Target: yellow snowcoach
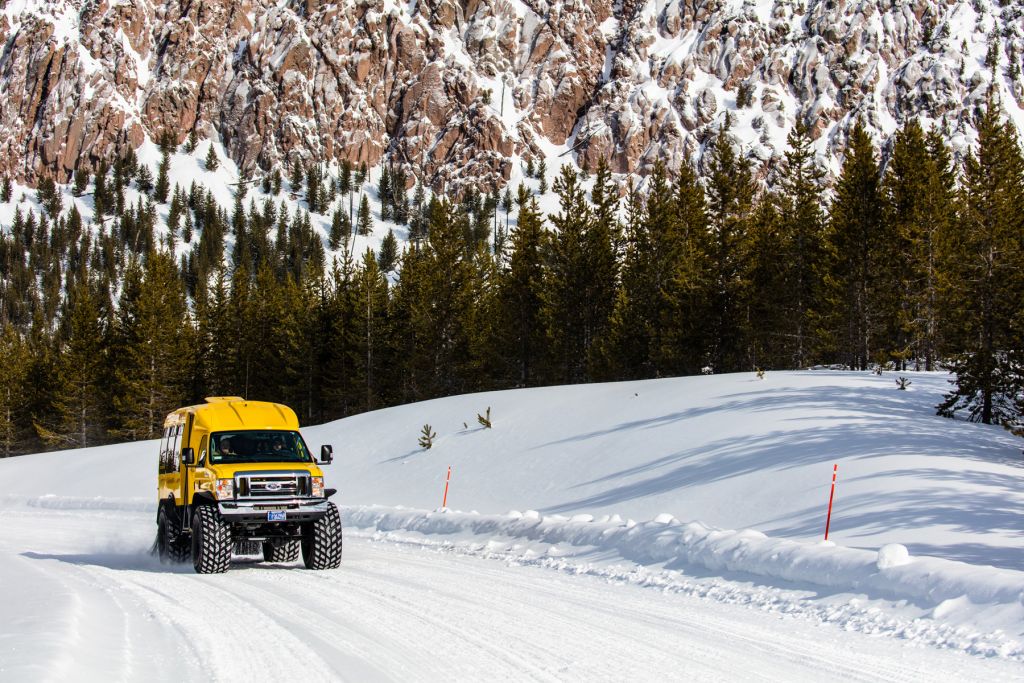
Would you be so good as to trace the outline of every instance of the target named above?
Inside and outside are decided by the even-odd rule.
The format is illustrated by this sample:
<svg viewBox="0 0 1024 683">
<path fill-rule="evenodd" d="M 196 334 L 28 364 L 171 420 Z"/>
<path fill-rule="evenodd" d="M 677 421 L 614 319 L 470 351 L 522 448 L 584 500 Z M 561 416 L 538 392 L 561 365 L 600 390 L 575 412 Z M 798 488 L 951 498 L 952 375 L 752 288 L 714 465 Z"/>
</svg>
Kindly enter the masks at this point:
<svg viewBox="0 0 1024 683">
<path fill-rule="evenodd" d="M 231 397 L 208 397 L 205 404 L 181 408 L 167 415 L 159 452 L 157 535 L 155 547 L 163 562 L 184 562 L 191 558 L 196 573 L 225 573 L 233 553 L 244 555 L 261 553 L 266 562 L 296 561 L 300 554 L 307 569 L 328 569 L 340 566 L 342 550 L 342 530 L 339 511 L 328 499 L 337 491 L 325 487 L 321 464 L 332 463 L 332 446 L 322 445 L 319 464 L 302 438 L 294 411 L 283 405 Z"/>
</svg>

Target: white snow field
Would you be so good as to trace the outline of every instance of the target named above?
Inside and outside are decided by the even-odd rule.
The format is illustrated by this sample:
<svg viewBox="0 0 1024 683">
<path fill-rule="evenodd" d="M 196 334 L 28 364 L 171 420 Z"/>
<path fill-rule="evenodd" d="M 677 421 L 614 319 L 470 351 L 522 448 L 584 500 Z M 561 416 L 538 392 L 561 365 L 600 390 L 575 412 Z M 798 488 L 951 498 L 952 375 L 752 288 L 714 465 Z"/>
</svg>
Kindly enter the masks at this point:
<svg viewBox="0 0 1024 683">
<path fill-rule="evenodd" d="M 163 566 L 147 553 L 154 534 L 155 441 L 0 460 L 0 681 L 77 680 L 466 680 L 1024 680 L 1024 443 L 1003 430 L 933 416 L 948 376 L 912 372 L 909 391 L 897 391 L 894 374 L 807 371 L 699 377 L 475 394 L 386 409 L 303 430 L 311 448 L 332 442 L 337 459 L 327 472 L 347 526 L 342 568 L 321 573 L 239 557 L 226 575 L 196 576 L 189 566 Z M 829 543 L 822 541 L 832 470 L 839 465 Z M 439 434 L 429 451 L 416 446 L 426 422 Z M 448 466 L 452 469 L 446 509 L 440 508 Z M 476 419 L 490 407 L 493 427 L 486 430 Z"/>
</svg>

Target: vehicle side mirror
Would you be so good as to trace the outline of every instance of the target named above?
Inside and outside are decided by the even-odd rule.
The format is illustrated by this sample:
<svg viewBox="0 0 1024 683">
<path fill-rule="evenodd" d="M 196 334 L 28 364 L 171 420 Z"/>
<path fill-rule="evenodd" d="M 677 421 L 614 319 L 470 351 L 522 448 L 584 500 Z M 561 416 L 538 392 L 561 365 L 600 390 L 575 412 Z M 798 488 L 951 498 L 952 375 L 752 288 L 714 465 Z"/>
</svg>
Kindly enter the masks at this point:
<svg viewBox="0 0 1024 683">
<path fill-rule="evenodd" d="M 322 445 L 321 450 L 320 459 L 322 464 L 331 464 L 333 460 L 333 449 L 331 445 Z"/>
<path fill-rule="evenodd" d="M 182 462 L 186 465 L 195 465 L 195 456 L 194 449 L 190 447 L 182 448 L 181 454 L 181 458 Z"/>
</svg>

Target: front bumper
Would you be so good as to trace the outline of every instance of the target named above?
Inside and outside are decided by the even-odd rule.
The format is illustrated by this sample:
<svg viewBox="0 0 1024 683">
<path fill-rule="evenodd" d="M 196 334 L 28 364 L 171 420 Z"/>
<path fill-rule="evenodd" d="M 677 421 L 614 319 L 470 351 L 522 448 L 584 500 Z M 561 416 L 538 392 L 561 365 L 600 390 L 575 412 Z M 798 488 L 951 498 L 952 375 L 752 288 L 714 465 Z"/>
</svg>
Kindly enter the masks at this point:
<svg viewBox="0 0 1024 683">
<path fill-rule="evenodd" d="M 236 523 L 270 525 L 308 522 L 315 521 L 327 513 L 329 506 L 327 499 L 294 498 L 270 499 L 225 501 L 218 503 L 218 509 L 222 517 L 227 521 Z M 268 515 L 272 511 L 285 513 L 285 520 L 268 521 Z"/>
</svg>

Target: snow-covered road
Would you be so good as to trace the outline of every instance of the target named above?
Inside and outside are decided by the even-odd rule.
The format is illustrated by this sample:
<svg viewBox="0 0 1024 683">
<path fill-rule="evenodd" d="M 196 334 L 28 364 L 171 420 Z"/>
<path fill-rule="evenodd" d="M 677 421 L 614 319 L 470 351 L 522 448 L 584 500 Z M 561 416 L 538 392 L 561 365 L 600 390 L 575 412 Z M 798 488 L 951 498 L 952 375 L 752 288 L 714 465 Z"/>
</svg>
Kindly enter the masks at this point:
<svg viewBox="0 0 1024 683">
<path fill-rule="evenodd" d="M 709 598 L 657 590 L 444 550 L 435 544 L 384 540 L 381 535 L 348 527 L 342 568 L 327 572 L 241 561 L 223 576 L 197 576 L 187 567 L 163 567 L 145 553 L 153 528 L 151 513 L 131 510 L 50 509 L 9 503 L 0 507 L 0 575 L 7 579 L 0 593 L 0 681 L 131 680 L 356 680 L 821 680 L 1020 680 L 1020 662 L 970 656 L 891 637 L 873 637 L 795 614 L 780 614 Z"/>
</svg>

